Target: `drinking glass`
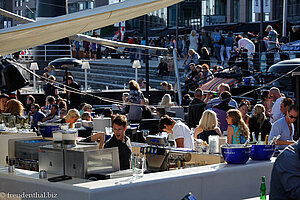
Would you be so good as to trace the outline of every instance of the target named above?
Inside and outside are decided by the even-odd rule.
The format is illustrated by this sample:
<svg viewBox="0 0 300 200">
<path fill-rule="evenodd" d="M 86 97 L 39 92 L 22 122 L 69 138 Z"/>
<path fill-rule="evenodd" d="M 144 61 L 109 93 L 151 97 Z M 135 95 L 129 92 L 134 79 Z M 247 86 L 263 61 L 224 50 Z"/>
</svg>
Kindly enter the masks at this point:
<svg viewBox="0 0 300 200">
<path fill-rule="evenodd" d="M 132 156 L 131 157 L 131 166 L 133 173 L 134 180 L 135 179 L 137 179 L 142 177 L 144 173 L 144 172 L 146 169 L 146 165 L 145 158 L 143 157 L 138 156 L 134 155 Z"/>
</svg>

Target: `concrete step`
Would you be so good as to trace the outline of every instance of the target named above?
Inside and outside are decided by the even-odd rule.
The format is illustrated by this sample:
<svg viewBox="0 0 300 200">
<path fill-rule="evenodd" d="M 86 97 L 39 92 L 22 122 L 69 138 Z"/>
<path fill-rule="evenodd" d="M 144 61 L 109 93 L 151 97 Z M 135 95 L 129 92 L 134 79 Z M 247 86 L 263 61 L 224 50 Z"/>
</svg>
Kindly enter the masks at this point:
<svg viewBox="0 0 300 200">
<path fill-rule="evenodd" d="M 106 85 L 110 88 L 119 89 L 123 89 L 125 82 L 128 88 L 128 82 L 133 79 L 135 79 L 135 69 L 132 68 L 132 65 L 129 60 L 123 59 L 111 60 L 113 59 L 107 59 L 105 60 L 89 61 L 91 67 L 88 71 L 88 85 L 95 89 L 106 89 Z M 163 81 L 166 81 L 174 85 L 176 80 L 175 76 L 175 72 L 171 72 L 169 76 L 158 77 L 156 74 L 156 69 L 159 61 L 150 61 L 149 71 L 150 87 L 153 88 L 161 89 L 160 83 Z M 83 86 L 85 77 L 84 70 L 78 67 L 79 68 L 69 68 L 68 72 L 70 72 L 74 75 L 75 81 L 79 82 Z M 141 62 L 142 68 L 138 69 L 138 78 L 142 77 L 145 79 L 146 73 L 145 66 Z M 64 72 L 63 70 L 57 70 L 56 75 L 57 79 L 62 79 Z M 182 76 L 183 72 L 183 68 L 179 68 L 180 76 Z M 181 82 L 184 82 L 184 78 L 181 78 Z"/>
</svg>

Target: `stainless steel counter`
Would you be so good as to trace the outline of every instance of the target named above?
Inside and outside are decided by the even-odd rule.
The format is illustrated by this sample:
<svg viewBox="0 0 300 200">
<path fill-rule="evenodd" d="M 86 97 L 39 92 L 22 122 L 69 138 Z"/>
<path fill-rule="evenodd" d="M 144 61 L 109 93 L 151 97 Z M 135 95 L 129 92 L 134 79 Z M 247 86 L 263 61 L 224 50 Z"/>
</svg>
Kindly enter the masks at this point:
<svg viewBox="0 0 300 200">
<path fill-rule="evenodd" d="M 216 199 L 231 200 L 247 198 L 258 196 L 261 176 L 266 176 L 267 193 L 269 190 L 269 185 L 271 172 L 275 158 L 270 161 L 254 161 L 250 160 L 244 165 L 237 165 L 219 164 L 176 170 L 146 174 L 142 178 L 130 183 L 127 182 L 119 183 L 129 178 L 123 178 L 89 182 L 85 180 L 75 178 L 67 181 L 53 183 L 49 182 L 45 179 L 38 179 L 38 173 L 29 171 L 17 170 L 15 174 L 8 174 L 7 169 L 0 166 L 0 192 L 20 193 L 49 192 L 57 194 L 58 199 L 86 200 L 103 199 L 107 200 L 126 199 L 139 199 L 148 200 L 159 199 L 169 200 L 180 199 L 190 192 L 194 194 L 197 199 L 214 200 Z"/>
</svg>

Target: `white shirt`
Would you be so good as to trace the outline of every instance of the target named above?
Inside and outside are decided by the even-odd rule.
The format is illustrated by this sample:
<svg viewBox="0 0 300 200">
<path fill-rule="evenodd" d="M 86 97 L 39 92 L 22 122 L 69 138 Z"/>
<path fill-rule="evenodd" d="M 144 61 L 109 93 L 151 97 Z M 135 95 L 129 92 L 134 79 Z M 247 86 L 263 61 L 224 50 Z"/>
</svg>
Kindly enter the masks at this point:
<svg viewBox="0 0 300 200">
<path fill-rule="evenodd" d="M 196 52 L 198 48 L 198 35 L 194 36 L 190 35 L 189 39 L 190 41 L 189 49 L 194 49 Z"/>
<path fill-rule="evenodd" d="M 272 108 L 271 115 L 272 113 L 272 118 L 270 120 L 271 123 L 273 123 L 277 121 L 279 119 L 285 116 L 283 114 L 280 109 L 280 107 L 281 101 L 285 98 L 283 97 L 281 97 L 277 99 L 274 104 Z"/>
<path fill-rule="evenodd" d="M 240 50 L 242 48 L 246 48 L 248 51 L 248 53 L 254 53 L 255 51 L 255 46 L 253 42 L 247 38 L 243 38 L 239 40 L 238 43 L 238 49 Z"/>
<path fill-rule="evenodd" d="M 189 127 L 179 120 L 178 120 L 174 126 L 172 130 L 173 131 L 173 135 L 175 140 L 181 138 L 185 139 L 184 140 L 184 148 L 194 149 L 193 148 L 194 144 L 193 143 L 193 139 Z"/>
</svg>

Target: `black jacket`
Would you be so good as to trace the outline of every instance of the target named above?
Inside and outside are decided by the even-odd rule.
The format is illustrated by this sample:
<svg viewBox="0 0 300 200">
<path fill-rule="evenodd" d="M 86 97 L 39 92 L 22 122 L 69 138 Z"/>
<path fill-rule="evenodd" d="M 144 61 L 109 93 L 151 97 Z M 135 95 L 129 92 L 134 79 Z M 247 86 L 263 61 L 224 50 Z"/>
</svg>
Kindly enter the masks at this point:
<svg viewBox="0 0 300 200">
<path fill-rule="evenodd" d="M 118 147 L 119 153 L 120 170 L 123 170 L 130 169 L 130 165 L 131 153 L 132 152 L 131 149 L 130 139 L 126 136 L 125 137 L 125 142 L 122 141 L 117 139 L 114 134 L 109 140 L 105 143 L 104 148 L 107 148 Z"/>
<path fill-rule="evenodd" d="M 206 105 L 203 101 L 196 98 L 194 98 L 190 104 L 188 110 L 188 124 L 189 128 L 195 128 L 199 123 L 199 121 L 206 107 Z"/>
</svg>

